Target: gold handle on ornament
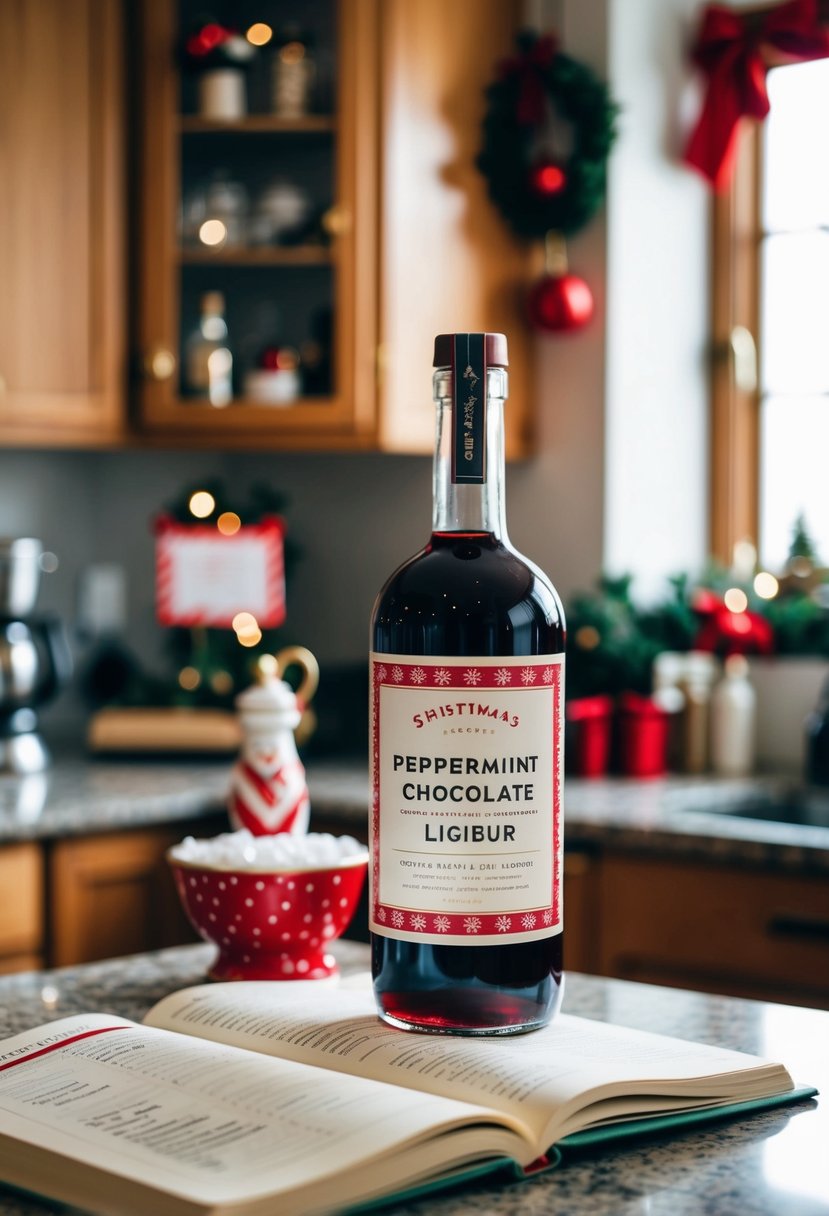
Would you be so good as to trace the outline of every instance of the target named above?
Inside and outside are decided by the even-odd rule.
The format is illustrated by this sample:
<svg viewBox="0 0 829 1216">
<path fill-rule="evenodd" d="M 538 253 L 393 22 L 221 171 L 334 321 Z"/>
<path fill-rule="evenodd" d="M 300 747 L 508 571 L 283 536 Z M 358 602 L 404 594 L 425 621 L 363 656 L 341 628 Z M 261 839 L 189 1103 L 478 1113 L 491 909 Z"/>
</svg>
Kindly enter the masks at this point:
<svg viewBox="0 0 829 1216">
<path fill-rule="evenodd" d="M 276 655 L 277 673 L 279 678 L 283 678 L 286 671 L 292 666 L 298 666 L 303 673 L 301 681 L 296 691 L 297 699 L 304 705 L 308 705 L 317 689 L 319 680 L 319 667 L 315 656 L 306 648 L 299 646 L 291 646 L 282 650 Z"/>
</svg>

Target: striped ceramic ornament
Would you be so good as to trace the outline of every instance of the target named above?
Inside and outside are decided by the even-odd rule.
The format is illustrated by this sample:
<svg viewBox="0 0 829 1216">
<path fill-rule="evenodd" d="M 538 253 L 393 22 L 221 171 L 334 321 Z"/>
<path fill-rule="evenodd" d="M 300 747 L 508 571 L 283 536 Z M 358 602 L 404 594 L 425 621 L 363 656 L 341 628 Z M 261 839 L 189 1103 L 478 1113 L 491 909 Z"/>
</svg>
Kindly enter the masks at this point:
<svg viewBox="0 0 829 1216">
<path fill-rule="evenodd" d="M 232 771 L 228 805 L 231 821 L 236 829 L 248 828 L 255 836 L 285 832 L 300 834 L 307 833 L 310 809 L 309 796 L 304 768 L 298 756 L 293 733 L 301 718 L 301 709 L 297 697 L 288 684 L 271 671 L 260 669 L 257 683 L 239 696 L 236 701 L 243 737 L 241 754 Z"/>
</svg>

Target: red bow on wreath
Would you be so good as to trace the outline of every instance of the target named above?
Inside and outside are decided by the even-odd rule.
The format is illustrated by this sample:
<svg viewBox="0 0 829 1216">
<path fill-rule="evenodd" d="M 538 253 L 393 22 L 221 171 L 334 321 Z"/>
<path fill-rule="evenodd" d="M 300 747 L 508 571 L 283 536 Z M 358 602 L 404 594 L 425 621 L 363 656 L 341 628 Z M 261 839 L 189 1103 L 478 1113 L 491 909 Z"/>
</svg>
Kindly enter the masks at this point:
<svg viewBox="0 0 829 1216">
<path fill-rule="evenodd" d="M 737 123 L 742 116 L 764 119 L 769 109 L 766 81 L 769 51 L 774 51 L 795 62 L 829 57 L 829 33 L 820 26 L 817 0 L 790 0 L 762 14 L 741 15 L 724 6 L 710 5 L 704 11 L 701 29 L 692 51 L 693 60 L 707 76 L 708 84 L 702 112 L 684 153 L 684 162 L 700 170 L 718 191 L 727 185 L 733 161 Z"/>
<path fill-rule="evenodd" d="M 533 126 L 540 124 L 544 118 L 547 98 L 547 90 L 541 73 L 549 67 L 558 50 L 557 41 L 551 36 L 545 35 L 538 38 L 529 49 L 516 56 L 502 60 L 499 66 L 502 79 L 516 74 L 519 80 L 519 93 L 515 110 L 515 118 L 520 126 Z"/>
</svg>

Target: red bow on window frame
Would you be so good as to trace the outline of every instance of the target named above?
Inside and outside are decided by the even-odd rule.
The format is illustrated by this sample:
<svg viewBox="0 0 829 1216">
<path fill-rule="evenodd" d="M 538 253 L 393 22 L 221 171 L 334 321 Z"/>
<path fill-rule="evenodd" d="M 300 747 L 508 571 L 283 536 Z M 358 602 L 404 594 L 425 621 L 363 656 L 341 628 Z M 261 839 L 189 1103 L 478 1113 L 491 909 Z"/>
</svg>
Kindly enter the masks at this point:
<svg viewBox="0 0 829 1216">
<path fill-rule="evenodd" d="M 820 25 L 817 0 L 790 0 L 763 13 L 743 14 L 721 5 L 708 5 L 704 11 L 700 31 L 692 50 L 693 61 L 707 77 L 707 87 L 702 112 L 686 146 L 683 159 L 689 165 L 699 170 L 719 192 L 729 184 L 733 164 L 737 126 L 742 116 L 762 120 L 770 110 L 765 78 L 771 63 L 778 61 L 802 62 L 829 57 L 829 31 Z"/>
</svg>

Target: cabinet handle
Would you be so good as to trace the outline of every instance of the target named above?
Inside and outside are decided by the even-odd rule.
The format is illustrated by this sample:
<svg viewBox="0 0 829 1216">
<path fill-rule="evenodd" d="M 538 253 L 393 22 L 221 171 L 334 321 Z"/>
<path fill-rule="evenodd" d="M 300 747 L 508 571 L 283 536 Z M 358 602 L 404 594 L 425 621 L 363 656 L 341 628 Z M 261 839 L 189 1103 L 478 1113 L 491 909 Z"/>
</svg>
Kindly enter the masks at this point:
<svg viewBox="0 0 829 1216">
<path fill-rule="evenodd" d="M 0 397 L 4 396 L 6 392 L 7 386 L 6 380 L 2 374 L 0 374 Z"/>
<path fill-rule="evenodd" d="M 161 345 L 150 349 L 145 356 L 143 362 L 144 371 L 147 378 L 157 381 L 165 381 L 172 377 L 176 369 L 177 362 L 176 357 L 171 350 Z"/>
<path fill-rule="evenodd" d="M 729 346 L 732 362 L 734 384 L 739 391 L 749 394 L 756 392 L 758 380 L 757 365 L 757 350 L 754 338 L 750 331 L 744 326 L 737 325 L 732 329 L 729 339 Z"/>
<path fill-rule="evenodd" d="M 829 942 L 829 920 L 823 918 L 782 914 L 770 918 L 767 925 L 768 933 L 791 937 L 803 937 Z"/>
<path fill-rule="evenodd" d="M 326 211 L 322 217 L 321 223 L 324 230 L 329 236 L 336 237 L 347 235 L 351 232 L 353 224 L 352 214 L 349 209 L 341 205 L 335 204 Z"/>
</svg>

